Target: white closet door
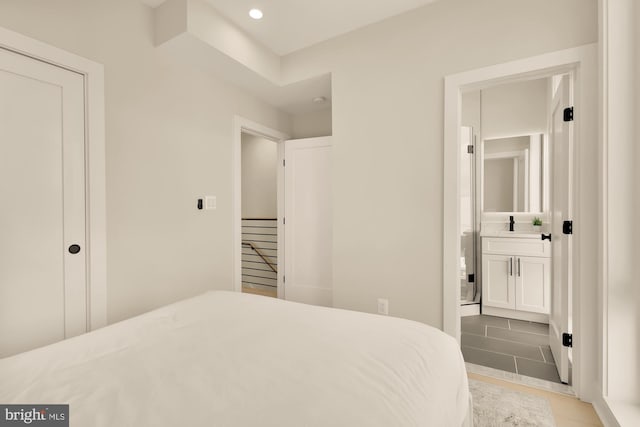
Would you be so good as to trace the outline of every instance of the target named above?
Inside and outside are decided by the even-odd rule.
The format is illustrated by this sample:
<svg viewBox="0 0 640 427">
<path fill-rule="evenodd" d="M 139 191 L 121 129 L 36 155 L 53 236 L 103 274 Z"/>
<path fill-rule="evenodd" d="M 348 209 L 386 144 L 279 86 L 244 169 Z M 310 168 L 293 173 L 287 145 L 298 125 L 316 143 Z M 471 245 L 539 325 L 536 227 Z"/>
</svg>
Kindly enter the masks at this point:
<svg viewBox="0 0 640 427">
<path fill-rule="evenodd" d="M 86 294 L 84 128 L 84 79 L 82 75 L 0 48 L 0 221 L 0 358 L 57 341 L 85 332 L 87 323 Z M 69 251 L 70 245 L 78 245 L 81 251 L 74 254 Z"/>
<path fill-rule="evenodd" d="M 285 141 L 285 216 L 286 220 L 285 231 L 285 299 L 300 302 L 317 305 L 332 306 L 332 222 L 331 139 L 327 137 Z"/>
</svg>

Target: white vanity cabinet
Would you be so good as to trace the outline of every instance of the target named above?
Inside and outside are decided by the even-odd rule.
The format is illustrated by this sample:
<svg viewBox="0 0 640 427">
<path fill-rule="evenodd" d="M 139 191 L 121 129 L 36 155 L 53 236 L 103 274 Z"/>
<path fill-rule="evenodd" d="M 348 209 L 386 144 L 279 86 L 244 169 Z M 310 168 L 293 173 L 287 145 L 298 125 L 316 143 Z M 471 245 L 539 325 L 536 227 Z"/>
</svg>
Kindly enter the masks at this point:
<svg viewBox="0 0 640 427">
<path fill-rule="evenodd" d="M 516 256 L 517 270 L 515 288 L 515 309 L 517 310 L 549 314 L 550 310 L 551 276 L 551 258 L 520 256 Z"/>
<path fill-rule="evenodd" d="M 483 237 L 482 246 L 482 295 L 483 313 L 543 322 L 547 320 L 546 316 L 550 312 L 551 276 L 551 249 L 549 241 L 541 241 L 540 234 L 521 237 Z"/>
<path fill-rule="evenodd" d="M 515 309 L 516 304 L 515 287 L 515 278 L 513 274 L 513 267 L 514 257 L 509 255 L 483 253 L 482 262 L 483 285 L 482 300 L 484 306 L 488 306 L 509 309 Z"/>
</svg>

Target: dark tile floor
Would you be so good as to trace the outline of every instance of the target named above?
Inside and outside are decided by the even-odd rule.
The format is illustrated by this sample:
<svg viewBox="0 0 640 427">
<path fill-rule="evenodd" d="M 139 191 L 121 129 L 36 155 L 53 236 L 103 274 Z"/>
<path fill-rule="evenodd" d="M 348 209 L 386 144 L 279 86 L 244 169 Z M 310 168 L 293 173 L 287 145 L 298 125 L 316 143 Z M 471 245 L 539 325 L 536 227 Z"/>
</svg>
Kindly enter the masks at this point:
<svg viewBox="0 0 640 427">
<path fill-rule="evenodd" d="M 561 383 L 559 378 L 549 345 L 548 325 L 544 324 L 484 315 L 462 317 L 461 321 L 462 327 L 461 343 L 463 356 L 467 362 L 554 382 Z"/>
</svg>

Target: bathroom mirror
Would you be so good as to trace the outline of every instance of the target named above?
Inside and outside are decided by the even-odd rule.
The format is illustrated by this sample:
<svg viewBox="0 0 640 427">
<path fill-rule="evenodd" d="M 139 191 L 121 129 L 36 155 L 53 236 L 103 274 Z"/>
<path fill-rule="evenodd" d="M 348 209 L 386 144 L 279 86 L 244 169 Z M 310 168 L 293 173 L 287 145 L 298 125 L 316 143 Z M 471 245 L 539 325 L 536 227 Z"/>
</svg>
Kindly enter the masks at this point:
<svg viewBox="0 0 640 427">
<path fill-rule="evenodd" d="M 545 139 L 543 134 L 532 134 L 503 138 L 489 139 L 483 140 L 482 157 L 482 196 L 483 212 L 542 212 L 546 209 L 545 196 L 545 185 L 548 180 L 546 176 L 546 160 Z"/>
</svg>

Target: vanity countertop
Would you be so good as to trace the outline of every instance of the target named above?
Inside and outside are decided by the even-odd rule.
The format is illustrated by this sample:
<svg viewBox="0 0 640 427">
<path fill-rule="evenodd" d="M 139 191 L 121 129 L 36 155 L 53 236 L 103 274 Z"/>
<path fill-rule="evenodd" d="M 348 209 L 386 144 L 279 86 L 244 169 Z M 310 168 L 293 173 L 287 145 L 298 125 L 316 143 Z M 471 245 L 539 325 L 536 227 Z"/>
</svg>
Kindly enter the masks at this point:
<svg viewBox="0 0 640 427">
<path fill-rule="evenodd" d="M 481 237 L 488 237 L 511 238 L 518 238 L 537 239 L 541 239 L 541 231 L 517 231 L 511 232 L 507 230 L 488 230 L 486 231 L 482 231 L 480 234 Z"/>
</svg>

